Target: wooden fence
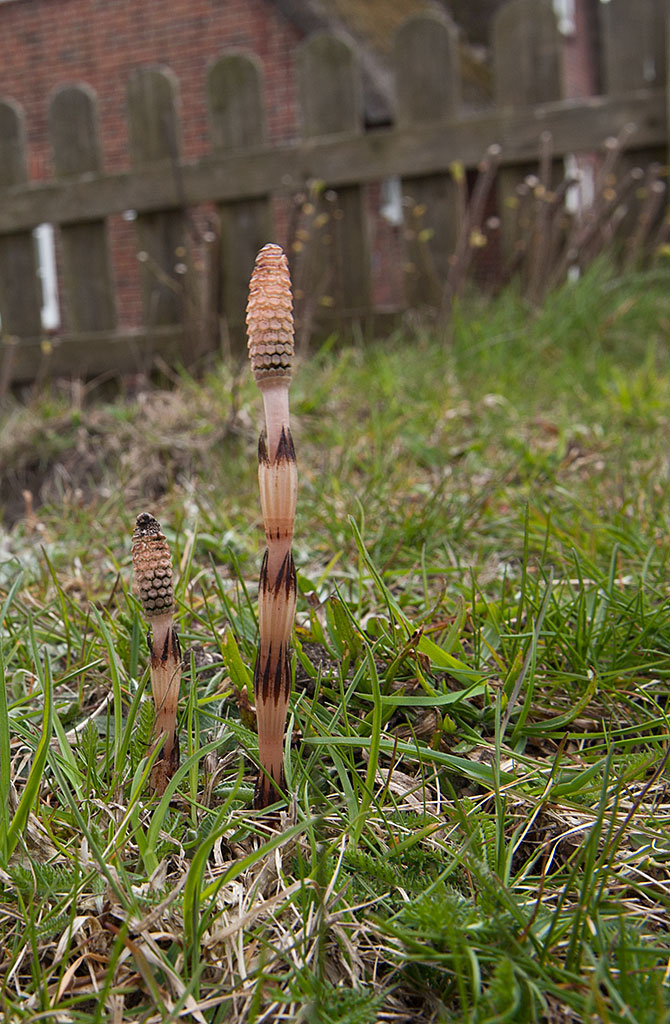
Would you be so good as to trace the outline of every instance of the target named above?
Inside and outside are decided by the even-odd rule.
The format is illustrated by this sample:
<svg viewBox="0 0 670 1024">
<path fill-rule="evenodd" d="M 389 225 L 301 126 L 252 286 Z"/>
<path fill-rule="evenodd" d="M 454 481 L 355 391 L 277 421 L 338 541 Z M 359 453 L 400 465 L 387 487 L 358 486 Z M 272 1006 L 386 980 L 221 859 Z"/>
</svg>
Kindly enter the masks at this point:
<svg viewBox="0 0 670 1024">
<path fill-rule="evenodd" d="M 209 70 L 207 89 L 211 152 L 195 162 L 180 158 L 176 79 L 167 69 L 138 69 L 128 83 L 129 172 L 104 173 L 99 142 L 96 95 L 87 85 L 64 85 L 51 96 L 48 121 L 55 177 L 47 183 L 28 182 L 22 111 L 10 100 L 0 101 L 0 315 L 2 319 L 0 385 L 34 379 L 40 367 L 55 375 L 85 375 L 149 367 L 156 356 L 190 361 L 197 347 L 184 310 L 197 291 L 176 254 L 187 252 L 190 210 L 202 203 L 216 204 L 220 228 L 217 246 L 220 305 L 198 315 L 224 316 L 235 339 L 242 332 L 248 280 L 256 250 L 273 236 L 273 197 L 299 192 L 318 180 L 337 193 L 338 222 L 332 245 L 317 258 L 332 260 L 338 314 L 363 319 L 373 311 L 367 185 L 394 176 L 402 179 L 402 190 L 424 211 L 423 231 L 405 233 L 406 303 L 418 304 L 426 299 L 428 286 L 416 269 L 422 262 L 412 247 L 427 246 L 433 274 L 445 279 L 455 243 L 458 197 L 451 166 L 475 167 L 492 142 L 500 146 L 499 209 L 503 212 L 520 179 L 537 162 L 539 137 L 551 138 L 552 157 L 601 148 L 605 140 L 633 124 L 626 146 L 633 152 L 663 154 L 669 137 L 663 38 L 649 41 L 629 0 L 609 0 L 603 26 L 605 94 L 579 103 L 560 99 L 560 43 L 551 4 L 542 0 L 512 0 L 497 14 L 492 33 L 494 105 L 486 111 L 466 112 L 461 101 L 456 34 L 450 23 L 429 15 L 411 18 L 396 34 L 394 58 L 398 118 L 392 127 L 364 132 L 359 73 L 353 51 L 342 39 L 320 33 L 307 39 L 295 55 L 302 136 L 294 144 L 267 144 L 262 76 L 256 58 L 238 53 L 223 55 Z M 107 217 L 134 209 L 144 320 L 143 328 L 119 331 Z M 33 229 L 42 222 L 58 226 L 59 274 L 68 333 L 43 341 Z M 654 86 L 648 88 L 649 46 L 657 46 Z M 663 7 L 657 0 L 641 0 L 642 6 Z"/>
</svg>

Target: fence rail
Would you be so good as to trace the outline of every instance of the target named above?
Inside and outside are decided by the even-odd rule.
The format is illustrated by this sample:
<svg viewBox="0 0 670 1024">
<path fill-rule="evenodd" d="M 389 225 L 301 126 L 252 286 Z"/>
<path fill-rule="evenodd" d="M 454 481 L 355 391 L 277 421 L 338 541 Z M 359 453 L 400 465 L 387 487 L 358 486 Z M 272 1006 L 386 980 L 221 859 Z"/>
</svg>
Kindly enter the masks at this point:
<svg viewBox="0 0 670 1024">
<path fill-rule="evenodd" d="M 306 39 L 295 58 L 303 137 L 291 144 L 272 145 L 267 142 L 261 70 L 254 56 L 226 53 L 209 71 L 207 87 L 211 152 L 195 162 L 180 158 L 177 81 L 168 69 L 151 68 L 136 70 L 128 84 L 129 172 L 105 173 L 99 140 L 97 98 L 88 85 L 65 85 L 52 94 L 48 117 L 55 179 L 47 182 L 28 182 L 23 113 L 12 100 L 0 101 L 0 315 L 2 319 L 0 386 L 33 378 L 38 372 L 91 374 L 110 369 L 148 368 L 156 356 L 187 359 L 193 342 L 185 333 L 185 302 L 194 295 L 190 275 L 176 269 L 176 256 L 187 245 L 189 208 L 216 203 L 219 225 L 217 299 L 207 315 L 225 318 L 234 337 L 242 328 L 248 279 L 255 251 L 272 235 L 273 198 L 291 196 L 318 180 L 338 192 L 339 225 L 330 251 L 319 255 L 312 275 L 328 272 L 318 262 L 329 259 L 336 268 L 338 309 L 342 315 L 369 315 L 373 310 L 370 276 L 369 217 L 363 187 L 390 177 L 401 178 L 403 191 L 424 208 L 423 233 L 434 275 L 446 277 L 462 207 L 450 170 L 456 162 L 471 169 L 493 143 L 499 145 L 498 207 L 503 212 L 533 160 L 537 165 L 540 137 L 551 138 L 551 158 L 600 149 L 607 138 L 627 131 L 625 147 L 645 164 L 664 155 L 668 139 L 668 106 L 664 68 L 658 68 L 653 88 L 647 84 L 649 39 L 631 29 L 624 0 L 611 0 L 604 18 L 608 94 L 578 102 L 560 99 L 560 42 L 550 4 L 544 0 L 512 0 L 497 14 L 492 35 L 495 107 L 467 113 L 461 104 L 456 35 L 450 22 L 428 14 L 410 19 L 398 32 L 395 48 L 398 118 L 394 126 L 363 133 L 359 73 L 352 50 L 338 37 L 321 34 Z M 147 255 L 139 265 L 144 325 L 134 330 L 117 328 L 118 297 L 110 251 L 108 217 L 129 210 L 136 211 L 137 249 Z M 68 331 L 44 345 L 32 230 L 43 222 L 59 226 L 59 272 Z M 405 257 L 407 302 L 419 304 L 429 296 L 408 230 Z M 613 56 L 627 44 L 625 80 L 618 81 Z M 640 0 L 651 7 L 663 0 Z"/>
<path fill-rule="evenodd" d="M 54 182 L 21 185 L 3 189 L 0 211 L 0 235 L 31 229 L 42 223 L 65 224 L 79 223 L 125 211 L 150 212 L 210 201 L 225 202 L 263 197 L 269 193 L 290 194 L 301 190 L 312 180 L 326 181 L 333 187 L 375 182 L 390 176 L 410 177 L 443 173 L 455 159 L 466 167 L 475 167 L 490 143 L 501 145 L 501 165 L 515 165 L 537 160 L 541 131 L 551 132 L 555 156 L 601 149 L 607 138 L 618 135 L 628 124 L 636 126 L 627 146 L 632 149 L 665 146 L 668 134 L 666 94 L 661 90 L 644 89 L 623 97 L 593 97 L 580 102 L 569 100 L 539 105 L 529 111 L 478 112 L 458 121 L 438 121 L 421 125 L 377 129 L 364 135 L 326 137 L 280 146 L 266 146 L 243 154 L 213 155 L 191 162 L 158 161 L 142 170 L 99 175 L 85 174 Z"/>
</svg>

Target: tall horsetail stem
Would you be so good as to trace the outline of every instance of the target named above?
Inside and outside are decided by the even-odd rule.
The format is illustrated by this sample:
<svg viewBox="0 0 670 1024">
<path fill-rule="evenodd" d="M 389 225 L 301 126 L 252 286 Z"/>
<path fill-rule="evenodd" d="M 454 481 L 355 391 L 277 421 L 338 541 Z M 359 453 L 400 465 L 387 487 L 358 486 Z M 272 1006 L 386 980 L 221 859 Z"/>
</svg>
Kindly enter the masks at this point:
<svg viewBox="0 0 670 1024">
<path fill-rule="evenodd" d="M 151 513 L 143 512 L 137 518 L 132 540 L 132 557 L 134 576 L 134 591 L 140 601 L 150 628 L 147 637 L 150 654 L 150 676 L 156 715 L 153 735 L 156 742 L 164 733 L 166 738 L 159 757 L 151 771 L 150 786 L 159 795 L 163 793 L 179 764 L 179 740 L 176 723 L 181 675 L 181 656 L 178 637 L 173 623 L 174 599 L 172 579 L 173 573 L 170 549 L 158 522 Z"/>
<path fill-rule="evenodd" d="M 296 607 L 296 575 L 291 548 L 297 496 L 297 468 L 289 421 L 289 393 L 294 345 L 291 281 L 286 257 L 279 245 L 267 244 L 258 253 L 250 282 L 247 315 L 248 348 L 252 371 L 263 398 L 266 427 L 259 438 L 258 465 L 260 496 L 267 546 L 260 573 L 258 604 L 259 624 L 259 648 L 254 677 L 254 690 L 257 718 L 260 768 L 253 805 L 260 810 L 273 803 L 284 789 L 283 756 L 285 722 L 291 686 L 289 645 Z"/>
</svg>

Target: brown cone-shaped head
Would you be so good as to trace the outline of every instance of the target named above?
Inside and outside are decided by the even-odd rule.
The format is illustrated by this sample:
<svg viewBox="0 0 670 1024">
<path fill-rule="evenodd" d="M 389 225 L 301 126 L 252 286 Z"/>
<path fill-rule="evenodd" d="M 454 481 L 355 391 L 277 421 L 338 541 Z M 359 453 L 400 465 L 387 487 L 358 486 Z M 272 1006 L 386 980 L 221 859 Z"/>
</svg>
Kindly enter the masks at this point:
<svg viewBox="0 0 670 1024">
<path fill-rule="evenodd" d="M 174 605 L 172 578 L 173 573 L 170 549 L 155 517 L 145 512 L 137 517 L 132 544 L 132 558 L 134 574 L 134 591 L 140 600 L 147 619 L 172 612 Z"/>
<path fill-rule="evenodd" d="M 271 243 L 264 246 L 258 253 L 250 282 L 247 315 L 248 348 L 253 375 L 259 386 L 266 382 L 275 382 L 282 379 L 290 380 L 292 367 L 294 326 L 293 321 L 291 283 L 287 260 L 280 246 Z"/>
</svg>

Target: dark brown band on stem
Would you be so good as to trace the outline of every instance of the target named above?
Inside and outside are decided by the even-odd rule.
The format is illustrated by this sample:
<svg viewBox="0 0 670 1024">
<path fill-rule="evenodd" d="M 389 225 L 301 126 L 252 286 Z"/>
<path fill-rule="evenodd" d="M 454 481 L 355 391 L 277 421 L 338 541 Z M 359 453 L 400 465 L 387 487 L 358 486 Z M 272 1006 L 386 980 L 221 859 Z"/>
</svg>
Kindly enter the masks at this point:
<svg viewBox="0 0 670 1024">
<path fill-rule="evenodd" d="M 289 564 L 292 560 L 290 552 L 287 552 L 284 557 L 278 572 L 273 583 L 272 588 L 274 594 L 278 594 L 282 586 L 282 583 L 286 584 L 286 582 L 289 578 L 290 571 L 289 568 Z"/>
<path fill-rule="evenodd" d="M 180 747 L 178 734 L 174 732 L 170 746 L 170 737 L 167 737 L 158 760 L 154 764 L 151 770 L 149 780 L 151 788 L 160 796 L 164 793 L 170 780 L 180 766 Z"/>
<path fill-rule="evenodd" d="M 292 462 L 296 462 L 296 456 L 293 441 L 289 427 L 282 427 L 281 434 L 277 451 L 275 458 L 277 462 L 283 461 Z"/>
<path fill-rule="evenodd" d="M 268 706 L 271 702 L 275 708 L 282 702 L 288 702 L 291 686 L 291 671 L 288 650 L 284 643 L 280 643 L 275 654 L 271 643 L 264 658 L 259 652 L 254 672 L 254 693 L 256 702 Z M 257 712 L 262 713 L 262 708 L 257 708 Z"/>
<path fill-rule="evenodd" d="M 266 431 L 264 430 L 259 434 L 258 447 L 258 463 L 269 467 L 270 463 L 267 447 L 266 438 Z"/>
<path fill-rule="evenodd" d="M 271 659 L 272 653 L 272 645 L 271 643 L 266 657 L 263 660 L 259 652 L 256 663 L 254 673 L 254 693 L 255 699 L 258 705 L 259 701 L 266 703 L 269 701 L 270 693 Z M 262 714 L 262 710 L 257 705 L 257 714 Z"/>
<path fill-rule="evenodd" d="M 151 663 L 153 667 L 157 667 L 161 662 L 166 663 L 170 658 L 177 663 L 181 663 L 181 653 L 179 640 L 176 628 L 172 627 L 165 634 L 162 650 L 158 653 L 154 647 L 153 637 L 151 631 L 147 635 L 147 640 L 151 656 Z"/>
<path fill-rule="evenodd" d="M 258 810 L 262 810 L 276 802 L 284 795 L 286 787 L 284 772 L 282 766 L 279 779 L 276 779 L 261 768 L 258 774 L 255 790 L 253 804 L 254 809 Z"/>
<path fill-rule="evenodd" d="M 261 595 L 271 592 L 274 596 L 278 596 L 283 586 L 287 598 L 297 594 L 297 575 L 291 550 L 286 553 L 275 578 L 271 585 L 268 568 L 269 553 L 267 549 L 262 562 L 259 584 L 259 590 Z"/>
<path fill-rule="evenodd" d="M 272 460 L 267 447 L 267 433 L 264 429 L 259 436 L 258 447 L 258 460 L 259 464 L 266 466 L 277 463 L 285 462 L 296 463 L 296 457 L 295 448 L 290 429 L 283 425 L 281 432 L 276 452 Z"/>
</svg>

